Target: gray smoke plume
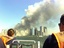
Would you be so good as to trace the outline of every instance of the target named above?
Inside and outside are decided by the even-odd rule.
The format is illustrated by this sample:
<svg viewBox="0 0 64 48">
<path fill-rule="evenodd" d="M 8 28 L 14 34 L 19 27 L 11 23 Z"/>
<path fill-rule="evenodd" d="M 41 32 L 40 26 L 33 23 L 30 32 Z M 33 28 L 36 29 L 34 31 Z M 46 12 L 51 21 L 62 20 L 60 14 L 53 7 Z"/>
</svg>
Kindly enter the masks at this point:
<svg viewBox="0 0 64 48">
<path fill-rule="evenodd" d="M 56 6 L 54 3 L 46 1 L 47 2 L 42 2 L 44 1 L 37 3 L 28 7 L 28 9 L 26 11 L 28 17 L 29 17 L 31 25 L 32 26 L 34 27 L 40 25 L 38 26 L 42 25 L 46 25 L 44 24 L 46 23 L 51 19 L 56 18 L 56 17 L 60 12 L 59 6 Z M 35 8 L 35 12 L 34 10 Z"/>
<path fill-rule="evenodd" d="M 60 15 L 63 13 L 64 9 L 62 10 L 59 5 L 58 0 L 57 1 L 53 0 L 44 0 L 38 3 L 33 4 L 35 5 L 30 5 L 29 4 L 28 9 L 25 9 L 26 13 L 26 16 L 23 17 L 20 23 L 15 26 L 15 29 L 19 31 L 29 29 L 33 27 L 37 27 L 42 25 L 43 26 L 51 27 L 51 28 L 55 27 L 58 22 L 59 22 L 59 16 L 60 18 L 59 14 Z"/>
<path fill-rule="evenodd" d="M 16 25 L 15 28 L 16 29 L 20 31 L 22 30 L 26 30 L 28 28 L 29 30 L 30 26 L 30 22 L 26 16 L 22 18 L 21 22 Z"/>
</svg>

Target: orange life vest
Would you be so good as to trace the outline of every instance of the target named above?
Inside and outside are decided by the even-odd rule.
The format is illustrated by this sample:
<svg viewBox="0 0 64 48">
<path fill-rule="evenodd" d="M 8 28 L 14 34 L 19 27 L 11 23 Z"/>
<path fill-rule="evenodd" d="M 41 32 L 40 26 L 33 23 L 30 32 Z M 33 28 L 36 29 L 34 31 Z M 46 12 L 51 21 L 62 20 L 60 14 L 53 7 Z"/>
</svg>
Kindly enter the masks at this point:
<svg viewBox="0 0 64 48">
<path fill-rule="evenodd" d="M 6 36 L 2 36 L 0 37 L 5 45 L 6 47 L 6 43 L 10 40 L 10 38 Z"/>
<path fill-rule="evenodd" d="M 54 37 L 55 36 L 58 43 L 59 48 L 64 48 L 64 32 L 59 32 L 61 33 L 54 33 Z"/>
</svg>

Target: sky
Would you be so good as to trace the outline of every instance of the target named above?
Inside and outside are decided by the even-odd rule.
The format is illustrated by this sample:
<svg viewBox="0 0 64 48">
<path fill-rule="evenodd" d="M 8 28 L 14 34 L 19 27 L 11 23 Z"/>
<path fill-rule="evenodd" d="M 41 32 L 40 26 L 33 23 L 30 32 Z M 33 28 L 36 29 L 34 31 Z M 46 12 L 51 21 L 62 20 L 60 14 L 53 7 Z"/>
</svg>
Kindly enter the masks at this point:
<svg viewBox="0 0 64 48">
<path fill-rule="evenodd" d="M 33 0 L 35 1 L 31 0 L 0 0 L 0 32 L 2 29 L 6 29 L 14 27 L 16 24 L 20 22 L 23 16 L 26 16 L 25 8 L 26 10 L 30 4 L 31 5 L 37 2 L 40 2 L 42 0 Z"/>
</svg>

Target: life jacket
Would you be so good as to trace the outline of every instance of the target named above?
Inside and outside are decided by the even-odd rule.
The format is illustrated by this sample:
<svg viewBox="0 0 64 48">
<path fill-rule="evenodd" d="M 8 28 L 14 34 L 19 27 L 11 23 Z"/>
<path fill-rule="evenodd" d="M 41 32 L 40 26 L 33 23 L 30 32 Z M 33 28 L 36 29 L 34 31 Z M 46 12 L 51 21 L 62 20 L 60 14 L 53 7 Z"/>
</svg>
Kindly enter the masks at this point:
<svg viewBox="0 0 64 48">
<path fill-rule="evenodd" d="M 54 33 L 53 35 L 55 36 L 58 43 L 58 47 L 60 48 L 64 48 L 64 32 L 59 32 L 61 33 Z"/>
<path fill-rule="evenodd" d="M 0 37 L 5 45 L 6 47 L 6 43 L 11 40 L 8 36 L 2 36 Z"/>
</svg>

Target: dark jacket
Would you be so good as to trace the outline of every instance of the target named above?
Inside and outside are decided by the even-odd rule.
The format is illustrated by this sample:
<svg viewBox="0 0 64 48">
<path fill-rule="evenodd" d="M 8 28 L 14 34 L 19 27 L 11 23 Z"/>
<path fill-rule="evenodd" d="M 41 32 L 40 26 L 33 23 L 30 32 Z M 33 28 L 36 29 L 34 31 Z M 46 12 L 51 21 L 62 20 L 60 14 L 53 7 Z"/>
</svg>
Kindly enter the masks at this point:
<svg viewBox="0 0 64 48">
<path fill-rule="evenodd" d="M 57 41 L 54 35 L 52 34 L 53 35 L 49 35 L 47 39 L 46 39 L 44 43 L 43 48 L 59 48 L 58 45 Z"/>
<path fill-rule="evenodd" d="M 14 37 L 13 39 L 7 42 L 6 44 L 8 45 L 9 43 L 9 45 L 13 43 L 11 42 L 16 39 Z"/>
</svg>

